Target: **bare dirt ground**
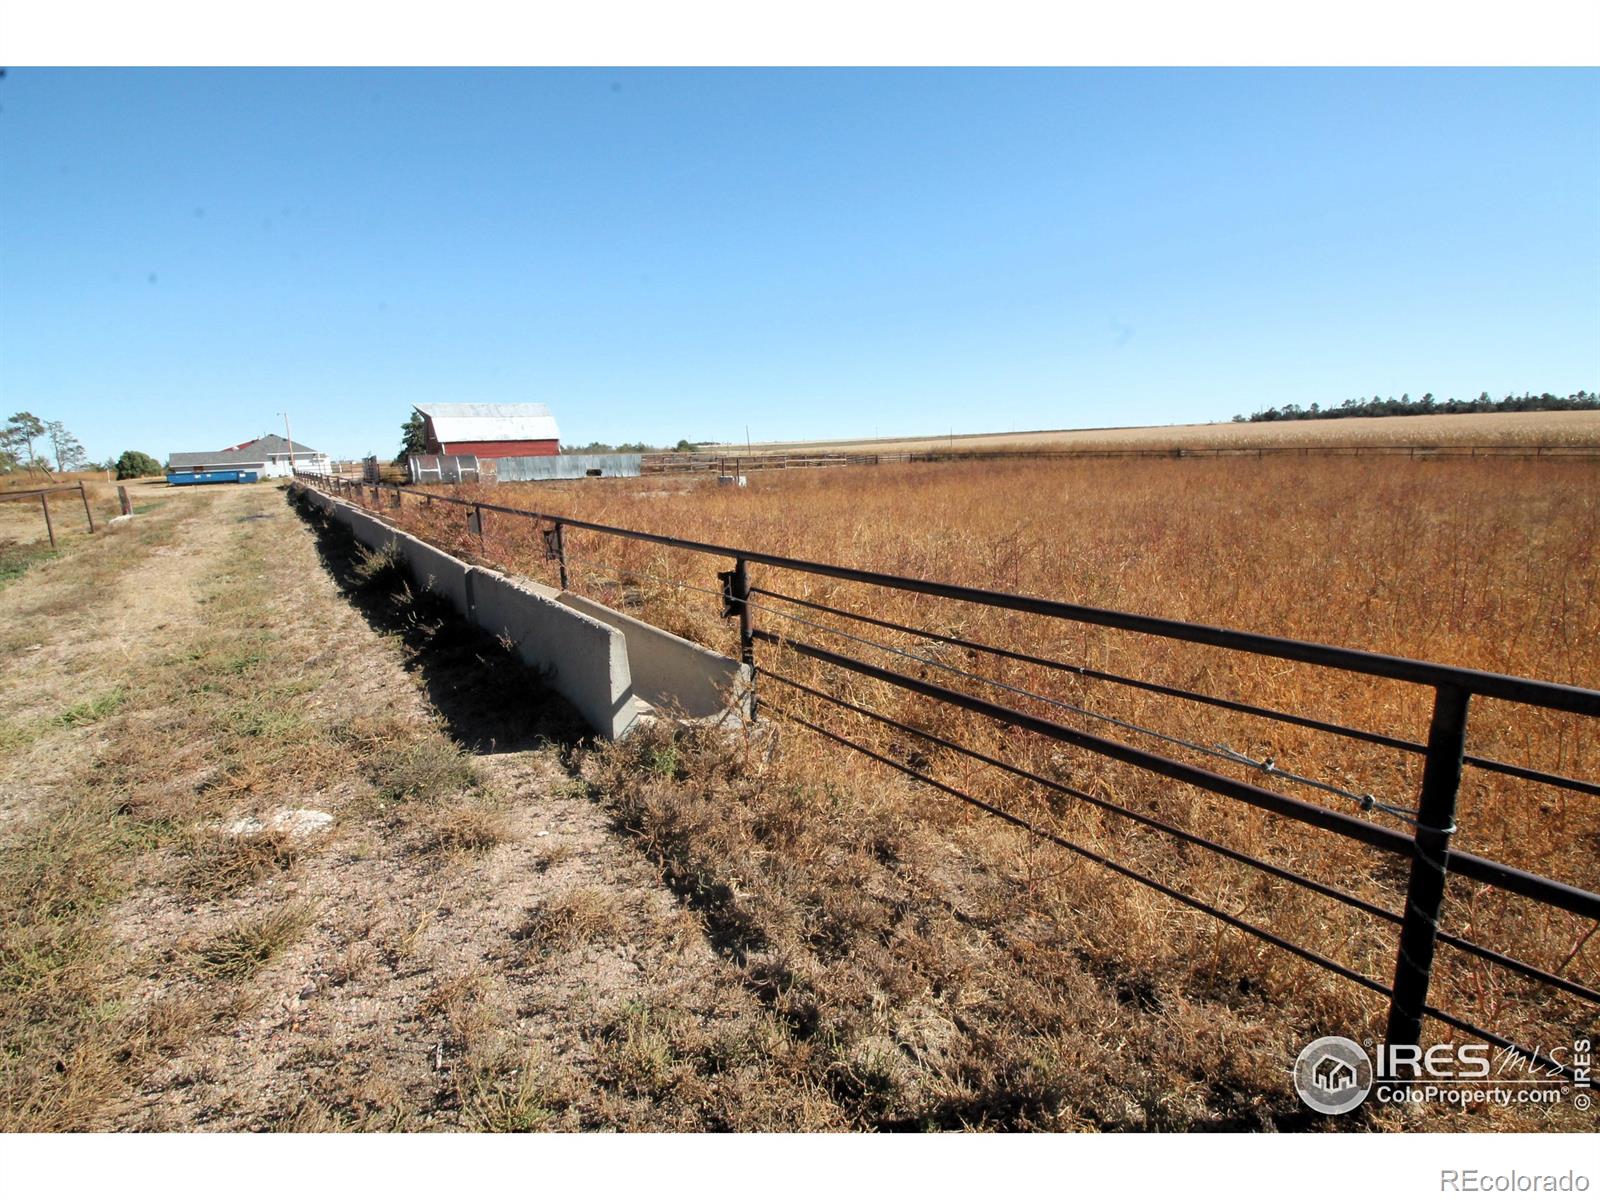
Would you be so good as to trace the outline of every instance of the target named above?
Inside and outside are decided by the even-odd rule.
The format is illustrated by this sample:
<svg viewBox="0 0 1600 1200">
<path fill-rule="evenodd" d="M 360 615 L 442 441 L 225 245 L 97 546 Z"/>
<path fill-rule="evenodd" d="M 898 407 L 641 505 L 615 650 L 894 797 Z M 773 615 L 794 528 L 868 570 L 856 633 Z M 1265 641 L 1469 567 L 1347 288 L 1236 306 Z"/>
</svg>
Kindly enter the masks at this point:
<svg viewBox="0 0 1600 1200">
<path fill-rule="evenodd" d="M 903 438 L 754 443 L 751 449 L 759 453 L 821 451 L 905 452 L 994 450 L 999 449 L 1142 449 L 1327 445 L 1600 445 L 1600 411 L 1497 413 L 1245 423 L 1221 422 L 1209 424 L 1013 432 Z M 742 443 L 725 446 L 729 454 L 745 448 Z"/>
<path fill-rule="evenodd" d="M 769 1021 L 639 852 L 617 837 L 563 764 L 578 731 L 571 714 L 493 647 L 442 637 L 424 614 L 320 545 L 274 486 L 169 492 L 158 511 L 9 585 L 1 632 L 20 669 L 5 675 L 0 786 L 0 868 L 6 899 L 0 954 L 0 1126 L 7 1129 L 714 1128 L 736 1113 L 770 1128 L 832 1124 L 829 1105 L 735 1048 L 762 1041 Z M 482 681 L 485 662 L 509 701 L 486 707 L 461 686 L 469 669 Z M 725 1065 L 709 1074 L 684 1058 L 687 1043 Z M 339 580 L 360 592 L 353 607 Z"/>
</svg>

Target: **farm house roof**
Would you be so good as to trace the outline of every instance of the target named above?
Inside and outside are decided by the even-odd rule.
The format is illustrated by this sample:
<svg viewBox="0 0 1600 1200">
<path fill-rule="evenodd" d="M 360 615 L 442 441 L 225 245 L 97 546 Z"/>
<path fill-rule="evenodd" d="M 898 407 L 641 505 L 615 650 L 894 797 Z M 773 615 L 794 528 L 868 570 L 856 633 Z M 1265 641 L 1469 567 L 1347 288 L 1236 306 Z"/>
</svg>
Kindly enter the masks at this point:
<svg viewBox="0 0 1600 1200">
<path fill-rule="evenodd" d="M 191 453 L 181 452 L 171 454 L 168 465 L 171 469 L 191 467 L 265 465 L 266 459 L 264 454 L 244 449 L 232 449 L 230 450 Z"/>
<path fill-rule="evenodd" d="M 275 434 L 268 434 L 227 449 L 231 451 L 249 451 L 264 455 L 280 455 L 286 453 L 286 449 L 290 444 L 283 438 Z M 301 443 L 293 443 L 292 453 L 298 455 L 310 454 L 315 455 L 319 453 L 312 448 Z"/>
<path fill-rule="evenodd" d="M 480 442 L 560 439 L 557 424 L 546 405 L 537 403 L 448 403 L 413 406 L 431 421 L 435 438 L 441 443 L 470 441 Z"/>
<path fill-rule="evenodd" d="M 229 467 L 257 464 L 264 465 L 270 456 L 281 456 L 288 452 L 289 442 L 274 433 L 223 450 L 203 452 L 174 452 L 169 459 L 169 467 L 178 468 L 208 466 Z M 300 443 L 293 443 L 292 453 L 297 456 L 318 455 L 317 451 Z"/>
</svg>

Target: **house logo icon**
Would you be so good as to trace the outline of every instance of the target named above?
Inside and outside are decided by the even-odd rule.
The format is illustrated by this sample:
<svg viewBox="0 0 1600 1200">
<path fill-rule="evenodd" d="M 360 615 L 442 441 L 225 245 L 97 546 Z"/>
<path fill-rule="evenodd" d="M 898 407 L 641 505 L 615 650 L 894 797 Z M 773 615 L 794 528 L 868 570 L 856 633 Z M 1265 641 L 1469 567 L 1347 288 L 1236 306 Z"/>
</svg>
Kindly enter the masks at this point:
<svg viewBox="0 0 1600 1200">
<path fill-rule="evenodd" d="M 1318 1086 L 1327 1091 L 1344 1091 L 1356 1085 L 1356 1073 L 1354 1067 L 1329 1053 L 1316 1063 L 1312 1072 L 1313 1080 Z"/>
<path fill-rule="evenodd" d="M 1306 1105 L 1315 1111 L 1329 1115 L 1339 1115 L 1353 1110 L 1365 1099 L 1372 1087 L 1373 1071 L 1369 1056 L 1361 1046 L 1347 1037 L 1331 1036 L 1314 1040 L 1302 1050 L 1296 1061 L 1293 1074 L 1296 1090 Z"/>
</svg>

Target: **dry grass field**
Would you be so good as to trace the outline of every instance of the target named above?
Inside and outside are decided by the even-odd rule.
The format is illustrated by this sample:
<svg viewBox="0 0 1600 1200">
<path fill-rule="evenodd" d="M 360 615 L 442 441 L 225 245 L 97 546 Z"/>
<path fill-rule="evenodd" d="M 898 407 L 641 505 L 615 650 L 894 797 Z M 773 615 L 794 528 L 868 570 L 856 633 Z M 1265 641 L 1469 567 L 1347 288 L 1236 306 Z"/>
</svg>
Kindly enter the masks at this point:
<svg viewBox="0 0 1600 1200">
<path fill-rule="evenodd" d="M 1288 1067 L 1318 1033 L 1381 1036 L 1382 1003 L 1345 983 L 779 719 L 730 735 L 663 722 L 612 746 L 585 740 L 572 714 L 496 644 L 449 620 L 394 569 L 267 486 L 144 491 L 137 520 L 67 547 L 0 590 L 0 1056 L 0 1129 L 1563 1129 L 1593 1126 L 1571 1108 L 1364 1107 L 1348 1118 L 1315 1118 L 1292 1093 Z M 498 487 L 484 497 L 710 540 L 1595 685 L 1600 683 L 1600 465 L 1576 463 L 1271 460 L 964 463 L 765 473 L 737 491 L 692 478 Z M 757 623 L 937 679 L 943 664 L 1204 743 L 1216 742 L 1403 805 L 1414 797 L 1418 762 L 1407 756 L 956 650 L 943 637 L 971 638 L 1420 738 L 1428 697 L 1410 688 L 791 575 L 755 568 L 756 585 L 903 621 L 935 636 L 850 628 L 903 654 L 888 654 L 762 610 Z M 1129 823 L 794 695 L 767 677 L 761 702 L 804 716 L 1386 981 L 1395 955 L 1392 928 Z M 830 672 L 763 644 L 761 664 L 1396 908 L 1404 893 L 1400 864 L 1329 837 Z M 1600 816 L 1592 799 L 1468 772 L 1459 839 L 1469 848 L 1592 888 L 1600 881 Z M 724 650 L 735 641 L 711 588 L 722 562 L 576 532 L 567 543 L 578 589 Z M 1432 999 L 1474 1021 L 1549 1044 L 1595 1028 L 1593 1011 L 1443 949 Z M 1600 949 L 1581 924 L 1457 885 L 1445 910 L 1449 928 L 1596 984 Z M 1590 731 L 1487 703 L 1473 709 L 1472 750 L 1582 777 L 1600 775 Z M 443 545 L 547 579 L 551 569 L 527 527 L 492 515 L 481 545 L 451 508 L 407 503 L 394 517 Z"/>
<path fill-rule="evenodd" d="M 1200 425 L 1098 428 L 897 438 L 787 442 L 756 442 L 749 448 L 758 453 L 792 453 L 814 451 L 907 452 L 1030 449 L 1095 450 L 1283 446 L 1348 445 L 1600 445 L 1600 411 L 1576 411 L 1357 418 L 1253 423 L 1222 422 Z M 731 455 L 746 450 L 742 442 L 707 446 L 708 451 L 724 450 Z"/>
<path fill-rule="evenodd" d="M 0 478 L 0 585 L 52 556 L 47 525 L 38 498 L 5 498 L 10 494 L 32 490 L 42 486 L 74 486 L 82 480 L 95 521 L 102 525 L 120 512 L 115 483 L 106 481 L 106 472 L 60 473 L 52 480 L 17 472 Z M 82 540 L 89 530 L 82 500 L 75 492 L 55 494 L 49 497 L 50 513 L 58 547 L 63 549 Z"/>
<path fill-rule="evenodd" d="M 958 987 L 956 1040 L 970 1056 L 931 1090 L 926 1076 L 887 1088 L 889 1113 L 940 1111 L 1009 1124 L 1194 1126 L 1292 1121 L 1283 1075 L 1296 1047 L 1317 1033 L 1382 1036 L 1383 1000 L 979 814 L 801 730 L 782 724 L 754 766 L 692 734 L 607 751 L 601 792 L 691 899 L 731 927 L 729 953 L 804 1024 L 838 1018 L 850 1028 L 836 1037 L 886 1054 L 885 1072 L 926 1061 L 920 1006 L 950 984 L 918 918 L 937 903 L 1006 950 L 1005 966 Z M 1597 687 L 1600 679 L 1600 466 L 1582 463 L 1313 460 L 950 464 L 757 474 L 745 490 L 657 480 L 496 487 L 483 498 L 690 538 Z M 940 682 L 939 663 L 1206 745 L 1219 744 L 1402 807 L 1416 802 L 1419 757 L 956 649 L 938 639 L 954 635 L 1423 741 L 1432 697 L 1421 688 L 755 567 L 755 585 L 932 631 L 923 639 L 804 612 L 803 616 L 902 653 L 883 652 L 781 615 L 802 611 L 766 598 L 757 625 Z M 1396 949 L 1392 927 L 860 718 L 766 681 L 762 701 L 808 718 L 1388 983 Z M 804 660 L 763 644 L 757 661 L 858 703 L 1344 888 L 1393 910 L 1403 906 L 1405 870 L 1387 856 Z M 1590 888 L 1600 885 L 1600 812 L 1592 798 L 1468 770 L 1456 845 Z M 725 651 L 735 638 L 706 589 L 726 562 L 569 529 L 567 547 L 577 589 Z M 1595 1030 L 1593 1008 L 1442 948 L 1431 1000 L 1469 1020 L 1549 1046 Z M 1585 922 L 1454 880 L 1446 927 L 1592 985 L 1600 983 L 1600 944 Z M 1585 778 L 1600 776 L 1593 731 L 1574 719 L 1480 699 L 1472 711 L 1469 752 Z M 1141 1100 L 1060 1092 L 1027 1031 L 1046 1031 L 1080 1081 L 1095 1047 L 1129 1046 L 1128 1009 L 1156 1018 L 1159 1044 L 1141 1045 L 1154 1093 Z M 399 519 L 443 543 L 549 580 L 551 568 L 523 522 L 492 514 L 483 548 L 463 532 L 460 509 L 406 507 Z M 1560 1111 L 1449 1113 L 1448 1124 L 1536 1127 L 1575 1119 Z M 1174 748 L 981 685 L 978 693 L 1170 754 Z M 1352 802 L 1255 774 L 1255 780 L 1354 813 Z M 978 1040 L 960 1024 L 969 1003 L 998 1024 Z M 1437 1114 L 1378 1118 L 1437 1125 Z M 848 1025 L 868 995 L 873 1019 Z"/>
</svg>

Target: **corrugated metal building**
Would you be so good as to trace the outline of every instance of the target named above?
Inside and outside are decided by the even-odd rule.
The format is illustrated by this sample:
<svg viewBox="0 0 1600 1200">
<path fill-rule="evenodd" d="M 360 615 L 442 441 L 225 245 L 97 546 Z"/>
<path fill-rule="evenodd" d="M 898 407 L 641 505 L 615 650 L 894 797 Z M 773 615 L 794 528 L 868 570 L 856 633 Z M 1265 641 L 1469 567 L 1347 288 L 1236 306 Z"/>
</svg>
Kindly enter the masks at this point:
<svg viewBox="0 0 1600 1200">
<path fill-rule="evenodd" d="M 426 453 L 447 455 L 474 455 L 480 458 L 499 458 L 555 455 L 559 453 L 559 432 L 554 418 L 544 404 L 496 404 L 453 403 L 416 405 L 416 410 L 425 420 Z"/>
<path fill-rule="evenodd" d="M 581 479 L 588 477 L 638 477 L 641 473 L 641 454 L 609 454 L 537 456 L 499 459 L 497 463 L 497 478 L 499 482 L 510 482 Z"/>
</svg>

